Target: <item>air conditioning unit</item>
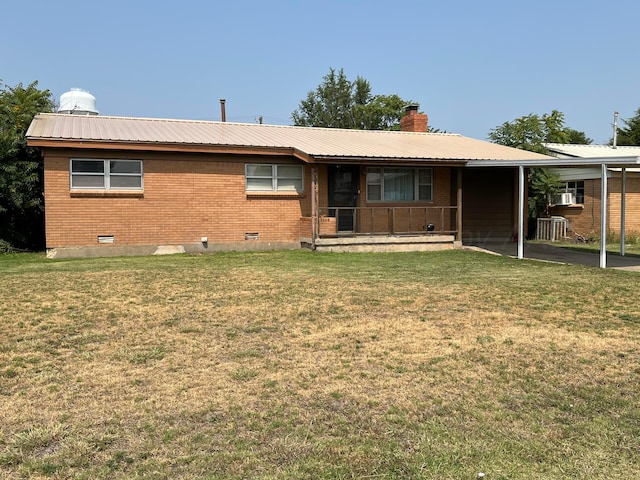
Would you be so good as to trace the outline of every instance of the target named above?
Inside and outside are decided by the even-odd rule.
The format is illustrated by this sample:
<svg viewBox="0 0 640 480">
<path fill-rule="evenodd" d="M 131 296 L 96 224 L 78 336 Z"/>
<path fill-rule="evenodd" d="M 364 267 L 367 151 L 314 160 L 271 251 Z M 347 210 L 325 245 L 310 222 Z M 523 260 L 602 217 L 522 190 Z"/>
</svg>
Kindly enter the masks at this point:
<svg viewBox="0 0 640 480">
<path fill-rule="evenodd" d="M 558 195 L 557 194 L 555 201 L 555 205 L 570 205 L 575 203 L 574 193 L 562 193 Z"/>
</svg>

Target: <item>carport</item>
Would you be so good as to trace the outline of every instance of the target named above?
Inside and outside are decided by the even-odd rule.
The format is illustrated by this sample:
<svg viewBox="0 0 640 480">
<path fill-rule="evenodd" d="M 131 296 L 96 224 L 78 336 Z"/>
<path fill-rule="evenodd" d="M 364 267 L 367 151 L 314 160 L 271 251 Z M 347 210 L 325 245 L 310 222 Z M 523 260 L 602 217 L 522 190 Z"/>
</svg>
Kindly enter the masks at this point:
<svg viewBox="0 0 640 480">
<path fill-rule="evenodd" d="M 599 265 L 602 269 L 607 267 L 606 239 L 608 202 L 607 198 L 608 187 L 607 168 L 620 168 L 622 172 L 622 184 L 620 230 L 621 234 L 621 256 L 625 255 L 624 247 L 625 239 L 625 215 L 626 169 L 640 165 L 640 156 L 622 156 L 620 157 L 565 158 L 553 158 L 532 161 L 512 160 L 503 161 L 493 160 L 471 160 L 466 164 L 466 168 L 517 168 L 517 240 L 517 259 L 524 259 L 524 223 L 527 217 L 526 196 L 525 170 L 531 168 L 560 167 L 588 167 L 601 166 L 601 203 L 600 250 Z"/>
</svg>

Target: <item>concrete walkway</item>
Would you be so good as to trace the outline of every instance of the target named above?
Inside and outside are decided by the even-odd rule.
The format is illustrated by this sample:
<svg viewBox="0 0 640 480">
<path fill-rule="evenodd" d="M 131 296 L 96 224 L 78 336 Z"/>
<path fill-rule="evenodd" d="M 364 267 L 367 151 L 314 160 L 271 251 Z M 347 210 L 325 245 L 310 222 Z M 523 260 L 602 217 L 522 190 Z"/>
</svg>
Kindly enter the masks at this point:
<svg viewBox="0 0 640 480">
<path fill-rule="evenodd" d="M 561 263 L 599 267 L 600 263 L 600 256 L 599 251 L 580 251 L 553 245 L 524 242 L 524 258 L 556 262 Z M 475 248 L 501 255 L 517 257 L 517 244 L 514 242 L 487 241 L 489 242 L 477 242 L 469 244 L 465 244 L 465 247 Z M 636 271 L 640 272 L 640 257 L 632 256 L 622 256 L 615 254 L 607 253 L 607 268 Z"/>
</svg>

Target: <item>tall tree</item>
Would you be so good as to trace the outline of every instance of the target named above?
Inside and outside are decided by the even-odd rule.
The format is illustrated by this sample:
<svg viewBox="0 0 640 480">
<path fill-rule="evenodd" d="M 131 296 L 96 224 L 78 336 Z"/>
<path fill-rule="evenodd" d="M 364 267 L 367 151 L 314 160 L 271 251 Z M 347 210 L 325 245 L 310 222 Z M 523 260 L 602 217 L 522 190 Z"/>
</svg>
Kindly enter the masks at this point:
<svg viewBox="0 0 640 480">
<path fill-rule="evenodd" d="M 44 225 L 42 193 L 43 189 L 43 165 L 38 151 L 27 146 L 25 134 L 34 116 L 38 113 L 52 111 L 54 106 L 51 91 L 38 89 L 38 82 L 35 81 L 25 88 L 21 83 L 14 87 L 4 86 L 0 91 L 0 251 L 12 248 L 25 249 L 35 249 L 44 247 Z"/>
<path fill-rule="evenodd" d="M 359 76 L 353 81 L 348 80 L 342 68 L 338 71 L 331 68 L 328 74 L 323 77 L 323 82 L 313 91 L 308 92 L 307 97 L 301 101 L 298 108 L 291 114 L 295 126 L 305 126 L 376 130 L 386 130 L 399 129 L 400 118 L 404 115 L 405 106 L 416 102 L 401 99 L 398 95 L 372 95 L 370 84 L 367 80 Z"/>
<path fill-rule="evenodd" d="M 567 133 L 569 138 L 567 143 L 572 144 L 577 144 L 588 145 L 592 144 L 593 140 L 586 136 L 585 132 L 576 130 L 570 128 L 566 128 Z"/>
<path fill-rule="evenodd" d="M 490 131 L 489 138 L 492 142 L 507 146 L 518 148 L 544 154 L 548 154 L 545 143 L 560 143 L 589 144 L 593 141 L 583 132 L 565 126 L 563 113 L 553 109 L 550 114 L 537 115 L 531 114 L 520 117 L 510 122 L 506 122 Z M 560 181 L 558 176 L 543 168 L 531 168 L 529 174 L 529 215 L 533 218 L 547 215 L 549 203 L 560 186 Z"/>
<path fill-rule="evenodd" d="M 635 114 L 631 119 L 622 120 L 626 127 L 619 127 L 617 135 L 617 145 L 636 146 L 640 146 L 640 108 L 636 110 Z M 609 141 L 612 145 L 613 140 Z"/>
<path fill-rule="evenodd" d="M 531 114 L 517 118 L 513 121 L 504 123 L 489 132 L 489 139 L 494 143 L 541 153 L 549 153 L 543 144 L 548 143 L 565 143 L 589 144 L 593 141 L 582 132 L 572 129 L 564 125 L 564 113 L 554 110 L 549 114 L 544 114 L 540 116 L 536 114 Z"/>
</svg>

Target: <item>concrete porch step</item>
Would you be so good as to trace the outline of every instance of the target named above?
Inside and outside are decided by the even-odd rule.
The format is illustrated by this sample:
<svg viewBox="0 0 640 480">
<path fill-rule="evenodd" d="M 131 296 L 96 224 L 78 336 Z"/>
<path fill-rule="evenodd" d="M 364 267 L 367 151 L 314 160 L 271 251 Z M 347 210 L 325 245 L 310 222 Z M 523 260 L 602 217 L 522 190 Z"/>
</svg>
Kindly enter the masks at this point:
<svg viewBox="0 0 640 480">
<path fill-rule="evenodd" d="M 454 235 L 435 235 L 380 236 L 331 237 L 320 238 L 316 239 L 316 251 L 341 252 L 387 252 L 428 251 L 461 248 L 461 243 L 456 241 Z"/>
</svg>

